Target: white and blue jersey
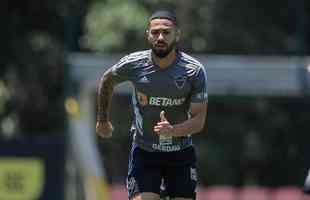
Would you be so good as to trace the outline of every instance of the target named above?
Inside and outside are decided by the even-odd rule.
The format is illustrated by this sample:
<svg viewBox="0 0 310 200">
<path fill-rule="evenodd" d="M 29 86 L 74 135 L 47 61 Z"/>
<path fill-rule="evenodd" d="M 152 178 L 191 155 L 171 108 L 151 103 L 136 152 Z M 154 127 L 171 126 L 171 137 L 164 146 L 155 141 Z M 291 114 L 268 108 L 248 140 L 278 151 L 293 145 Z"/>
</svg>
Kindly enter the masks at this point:
<svg viewBox="0 0 310 200">
<path fill-rule="evenodd" d="M 146 151 L 169 152 L 182 150 L 192 145 L 192 140 L 190 135 L 183 137 L 162 137 L 154 133 L 153 128 L 160 120 L 160 112 L 164 110 L 168 121 L 173 125 L 183 122 L 191 117 L 189 111 L 190 103 L 201 102 L 207 102 L 208 98 L 207 89 L 207 76 L 204 66 L 196 60 L 183 52 L 177 51 L 177 57 L 174 63 L 163 70 L 152 61 L 151 50 L 136 52 L 123 57 L 117 64 L 112 67 L 112 73 L 115 79 L 119 81 L 130 81 L 134 87 L 132 98 L 132 103 L 134 111 L 134 117 L 132 125 L 132 130 L 134 134 L 133 139 L 133 146 L 138 146 Z"/>
</svg>

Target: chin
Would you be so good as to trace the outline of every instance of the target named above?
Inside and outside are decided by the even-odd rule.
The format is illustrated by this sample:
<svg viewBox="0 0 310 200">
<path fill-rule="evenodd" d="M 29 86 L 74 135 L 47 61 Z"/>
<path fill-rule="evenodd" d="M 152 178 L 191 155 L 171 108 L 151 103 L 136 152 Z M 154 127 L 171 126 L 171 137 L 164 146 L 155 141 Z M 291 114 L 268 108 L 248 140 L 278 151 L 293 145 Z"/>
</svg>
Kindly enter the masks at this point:
<svg viewBox="0 0 310 200">
<path fill-rule="evenodd" d="M 157 57 L 162 58 L 166 57 L 169 53 L 168 51 L 154 51 L 154 53 Z"/>
<path fill-rule="evenodd" d="M 152 49 L 154 53 L 157 57 L 162 58 L 166 57 L 171 51 L 168 50 L 170 49 L 160 49 L 154 48 Z"/>
<path fill-rule="evenodd" d="M 173 51 L 173 50 L 175 46 L 173 45 L 169 46 L 168 46 L 164 48 L 157 48 L 154 46 L 152 46 L 152 50 L 155 55 L 160 58 L 164 58 L 165 57 L 172 51 Z"/>
</svg>

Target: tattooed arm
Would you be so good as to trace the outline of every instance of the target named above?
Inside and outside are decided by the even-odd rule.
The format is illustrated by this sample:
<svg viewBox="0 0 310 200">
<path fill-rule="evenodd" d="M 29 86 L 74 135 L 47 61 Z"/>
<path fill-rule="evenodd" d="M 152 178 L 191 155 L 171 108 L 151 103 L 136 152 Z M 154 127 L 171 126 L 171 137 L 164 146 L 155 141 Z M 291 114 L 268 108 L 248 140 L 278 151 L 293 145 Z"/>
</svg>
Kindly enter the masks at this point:
<svg viewBox="0 0 310 200">
<path fill-rule="evenodd" d="M 113 128 L 112 124 L 110 121 L 109 113 L 113 92 L 114 86 L 118 84 L 118 80 L 117 82 L 113 77 L 113 75 L 111 69 L 110 69 L 105 72 L 101 78 L 98 86 L 97 95 L 97 116 L 96 131 L 98 135 L 104 138 L 108 138 L 112 136 Z"/>
</svg>

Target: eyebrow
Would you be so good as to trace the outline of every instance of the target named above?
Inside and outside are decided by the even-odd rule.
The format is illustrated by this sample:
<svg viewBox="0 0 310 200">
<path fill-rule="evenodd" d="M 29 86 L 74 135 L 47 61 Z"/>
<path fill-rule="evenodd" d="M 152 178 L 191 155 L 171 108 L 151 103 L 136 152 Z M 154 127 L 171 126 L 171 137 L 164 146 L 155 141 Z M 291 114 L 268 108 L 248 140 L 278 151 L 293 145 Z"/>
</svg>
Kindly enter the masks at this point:
<svg viewBox="0 0 310 200">
<path fill-rule="evenodd" d="M 177 26 L 173 25 L 166 25 L 159 27 L 161 28 L 157 28 L 156 29 L 157 25 L 153 25 L 153 26 L 152 28 L 150 23 L 149 25 L 148 23 L 147 30 L 151 31 L 149 30 L 175 30 L 173 29 L 178 30 L 179 28 Z"/>
<path fill-rule="evenodd" d="M 158 27 L 160 28 L 153 27 L 155 28 L 150 28 L 150 30 L 172 30 L 175 28 L 173 27 Z"/>
</svg>

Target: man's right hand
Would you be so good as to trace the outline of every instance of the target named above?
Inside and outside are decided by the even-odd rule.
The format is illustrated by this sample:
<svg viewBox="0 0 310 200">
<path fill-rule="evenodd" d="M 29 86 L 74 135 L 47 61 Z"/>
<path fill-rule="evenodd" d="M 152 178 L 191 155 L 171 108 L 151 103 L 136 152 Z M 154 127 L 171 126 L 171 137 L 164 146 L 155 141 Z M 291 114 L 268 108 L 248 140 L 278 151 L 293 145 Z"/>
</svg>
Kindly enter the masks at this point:
<svg viewBox="0 0 310 200">
<path fill-rule="evenodd" d="M 112 123 L 109 121 L 97 121 L 96 126 L 96 131 L 97 135 L 103 138 L 108 138 L 112 137 L 112 133 L 114 129 Z"/>
</svg>

